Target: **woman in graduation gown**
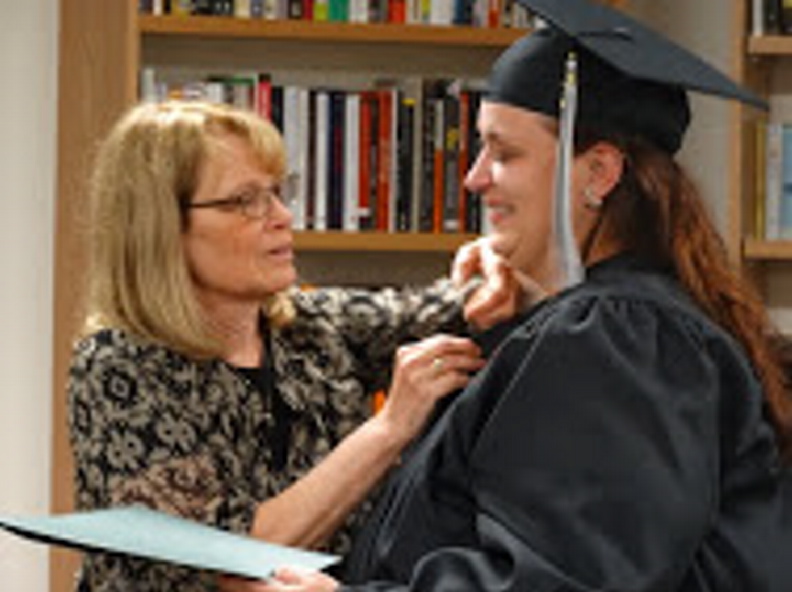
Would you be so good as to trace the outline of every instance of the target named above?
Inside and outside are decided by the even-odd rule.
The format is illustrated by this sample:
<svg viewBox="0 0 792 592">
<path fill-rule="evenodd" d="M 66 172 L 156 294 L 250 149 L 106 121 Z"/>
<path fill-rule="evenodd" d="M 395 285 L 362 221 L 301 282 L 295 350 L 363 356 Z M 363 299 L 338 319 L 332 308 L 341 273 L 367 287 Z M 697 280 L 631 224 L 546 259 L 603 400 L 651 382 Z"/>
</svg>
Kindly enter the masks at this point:
<svg viewBox="0 0 792 592">
<path fill-rule="evenodd" d="M 692 182 L 674 158 L 690 119 L 686 87 L 755 103 L 753 98 L 716 71 L 629 19 L 579 0 L 525 1 L 551 24 L 515 44 L 495 64 L 478 122 L 484 145 L 466 180 L 470 190 L 480 192 L 489 211 L 495 249 L 547 291 L 548 297 L 513 326 L 485 367 L 411 450 L 348 559 L 343 585 L 323 574 L 281 570 L 272 582 L 248 587 L 264 591 L 554 591 L 773 591 L 792 590 L 792 506 L 788 474 L 792 413 L 763 307 L 729 267 L 725 249 Z M 558 108 L 559 82 L 566 70 L 571 77 L 563 108 Z"/>
</svg>

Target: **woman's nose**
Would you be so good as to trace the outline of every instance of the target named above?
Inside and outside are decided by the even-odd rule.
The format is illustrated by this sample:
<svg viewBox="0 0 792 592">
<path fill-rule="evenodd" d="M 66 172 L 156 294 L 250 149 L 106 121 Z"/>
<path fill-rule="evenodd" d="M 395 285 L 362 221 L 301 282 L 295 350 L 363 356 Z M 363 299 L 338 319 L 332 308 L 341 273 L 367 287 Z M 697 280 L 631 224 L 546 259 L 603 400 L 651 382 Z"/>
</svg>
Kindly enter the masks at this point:
<svg viewBox="0 0 792 592">
<path fill-rule="evenodd" d="M 491 182 L 491 178 L 489 162 L 483 150 L 481 151 L 467 173 L 464 181 L 466 189 L 472 193 L 482 193 Z"/>
<path fill-rule="evenodd" d="M 272 207 L 269 219 L 270 226 L 278 228 L 287 226 L 291 226 L 293 219 L 293 213 L 288 205 L 279 199 L 274 199 L 271 207 Z"/>
</svg>

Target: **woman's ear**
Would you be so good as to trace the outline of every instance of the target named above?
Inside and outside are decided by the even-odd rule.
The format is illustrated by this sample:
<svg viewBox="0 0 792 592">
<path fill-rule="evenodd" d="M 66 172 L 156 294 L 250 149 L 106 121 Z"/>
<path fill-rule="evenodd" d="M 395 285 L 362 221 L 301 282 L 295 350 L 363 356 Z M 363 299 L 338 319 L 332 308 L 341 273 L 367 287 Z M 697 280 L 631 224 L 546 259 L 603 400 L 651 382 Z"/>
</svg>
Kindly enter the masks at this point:
<svg viewBox="0 0 792 592">
<path fill-rule="evenodd" d="M 605 142 L 599 142 L 586 151 L 587 178 L 584 190 L 588 198 L 601 206 L 622 178 L 625 157 L 622 151 L 612 144 Z"/>
</svg>

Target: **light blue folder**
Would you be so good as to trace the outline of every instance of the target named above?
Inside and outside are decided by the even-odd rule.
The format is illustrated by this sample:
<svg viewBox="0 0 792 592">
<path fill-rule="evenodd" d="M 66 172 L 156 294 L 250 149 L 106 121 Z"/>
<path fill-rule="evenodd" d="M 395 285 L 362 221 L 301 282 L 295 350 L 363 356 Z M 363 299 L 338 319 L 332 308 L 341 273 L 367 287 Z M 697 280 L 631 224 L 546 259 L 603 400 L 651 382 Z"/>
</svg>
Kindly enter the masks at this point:
<svg viewBox="0 0 792 592">
<path fill-rule="evenodd" d="M 0 527 L 23 537 L 49 544 L 61 545 L 88 551 L 107 551 L 172 563 L 204 570 L 209 570 L 253 578 L 266 579 L 274 569 L 285 566 L 320 569 L 339 561 L 335 556 L 266 543 L 252 537 L 237 535 L 198 523 L 141 507 L 126 507 L 88 512 L 34 517 L 16 517 L 0 516 Z"/>
</svg>

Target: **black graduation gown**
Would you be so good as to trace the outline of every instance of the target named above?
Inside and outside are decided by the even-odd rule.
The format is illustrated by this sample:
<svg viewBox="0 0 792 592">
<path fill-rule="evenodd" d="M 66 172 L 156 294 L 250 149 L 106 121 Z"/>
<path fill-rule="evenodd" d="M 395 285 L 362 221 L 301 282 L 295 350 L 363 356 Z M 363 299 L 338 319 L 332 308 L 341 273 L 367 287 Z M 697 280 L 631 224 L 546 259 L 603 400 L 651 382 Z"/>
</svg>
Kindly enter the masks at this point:
<svg viewBox="0 0 792 592">
<path fill-rule="evenodd" d="M 792 588 L 792 505 L 789 484 L 784 485 L 774 436 L 764 416 L 760 387 L 738 345 L 690 304 L 671 277 L 647 269 L 623 255 L 592 268 L 585 283 L 539 306 L 503 341 L 485 369 L 450 406 L 413 450 L 387 487 L 371 521 L 348 558 L 345 591 L 413 590 L 423 592 L 492 591 L 646 591 L 789 592 Z"/>
</svg>

